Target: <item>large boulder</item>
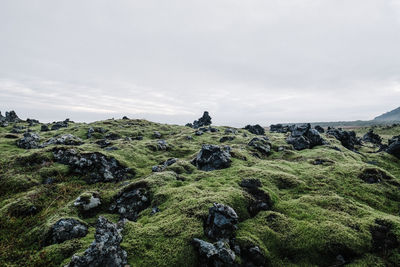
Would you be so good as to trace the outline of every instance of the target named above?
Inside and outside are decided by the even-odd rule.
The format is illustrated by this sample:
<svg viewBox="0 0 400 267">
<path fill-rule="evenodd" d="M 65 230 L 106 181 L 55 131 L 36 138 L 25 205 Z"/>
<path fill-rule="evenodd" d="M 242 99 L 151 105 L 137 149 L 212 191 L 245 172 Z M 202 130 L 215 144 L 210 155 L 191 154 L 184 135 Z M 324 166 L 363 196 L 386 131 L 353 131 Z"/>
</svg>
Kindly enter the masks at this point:
<svg viewBox="0 0 400 267">
<path fill-rule="evenodd" d="M 315 129 L 310 129 L 306 132 L 305 136 L 308 140 L 310 144 L 310 148 L 314 148 L 313 147 L 326 144 L 326 143 L 322 137 L 321 136 L 319 132 Z"/>
<path fill-rule="evenodd" d="M 10 111 L 5 113 L 5 121 L 9 122 L 10 123 L 20 122 L 21 120 L 17 115 L 15 112 L 16 111 Z"/>
<path fill-rule="evenodd" d="M 327 134 L 334 136 L 336 139 L 340 141 L 343 146 L 350 150 L 355 150 L 355 146 L 357 145 L 361 145 L 361 144 L 360 140 L 356 137 L 356 133 L 353 131 L 345 131 L 341 129 L 329 128 L 327 132 Z"/>
<path fill-rule="evenodd" d="M 244 128 L 247 130 L 251 133 L 258 135 L 264 135 L 265 133 L 265 131 L 263 127 L 262 127 L 258 124 L 254 125 L 248 125 Z"/>
<path fill-rule="evenodd" d="M 319 125 L 317 125 L 313 128 L 316 130 L 320 133 L 324 133 L 325 132 L 324 128 Z"/>
<path fill-rule="evenodd" d="M 230 167 L 231 163 L 230 147 L 226 146 L 222 147 L 214 145 L 209 145 L 207 144 L 202 146 L 202 148 L 195 159 L 191 162 L 199 169 L 205 171 L 209 171 L 226 168 Z"/>
<path fill-rule="evenodd" d="M 127 253 L 121 248 L 120 244 L 122 241 L 121 229 L 115 224 L 109 221 L 101 215 L 98 219 L 96 226 L 95 240 L 91 244 L 88 249 L 86 249 L 83 255 L 76 255 L 72 256 L 71 261 L 68 265 L 70 267 L 84 267 L 88 266 L 92 267 L 97 266 L 121 267 L 126 266 L 127 262 Z"/>
<path fill-rule="evenodd" d="M 213 240 L 228 239 L 232 237 L 237 228 L 238 217 L 235 211 L 229 206 L 217 203 L 214 203 L 212 207 L 209 210 L 209 214 L 206 222 L 204 232 L 205 230 L 205 235 L 209 238 Z"/>
<path fill-rule="evenodd" d="M 107 182 L 117 182 L 126 179 L 134 177 L 134 172 L 130 169 L 123 166 L 113 157 L 108 157 L 100 153 L 80 153 L 74 149 L 56 149 L 52 152 L 56 161 L 66 165 L 70 166 L 70 170 L 74 173 L 79 174 L 84 176 L 88 183 Z"/>
<path fill-rule="evenodd" d="M 26 132 L 25 134 L 24 132 L 24 137 L 21 139 L 17 140 L 17 142 L 16 143 L 19 148 L 28 149 L 32 149 L 39 148 L 40 146 L 40 137 L 38 134 L 31 132 Z"/>
<path fill-rule="evenodd" d="M 264 155 L 268 156 L 269 155 L 271 154 L 271 143 L 269 143 L 267 138 L 261 138 L 255 137 L 250 141 L 248 145 L 255 148 L 258 151 Z"/>
<path fill-rule="evenodd" d="M 294 145 L 293 146 L 295 150 L 301 150 L 310 148 L 310 143 L 304 136 L 296 137 L 289 136 L 286 140 L 288 144 Z"/>
<path fill-rule="evenodd" d="M 140 212 L 150 206 L 151 202 L 150 199 L 150 195 L 147 189 L 144 185 L 140 184 L 134 184 L 129 186 L 119 193 L 115 198 L 113 203 L 110 207 L 109 210 L 116 213 L 120 214 L 121 219 L 125 218 L 132 221 L 136 221 L 138 217 Z"/>
<path fill-rule="evenodd" d="M 315 129 L 311 129 L 311 125 L 309 124 L 305 124 L 301 125 L 295 126 L 291 128 L 291 135 L 286 139 L 287 143 L 293 145 L 294 149 L 297 150 L 301 150 L 315 147 L 316 146 L 322 145 L 326 144 L 326 142 L 321 136 L 319 132 Z"/>
<path fill-rule="evenodd" d="M 83 141 L 79 138 L 71 134 L 66 134 L 58 137 L 54 137 L 43 143 L 43 146 L 54 145 L 70 145 L 77 146 L 83 144 Z"/>
<path fill-rule="evenodd" d="M 46 240 L 46 244 L 51 245 L 49 244 L 54 244 L 61 243 L 68 240 L 75 238 L 80 238 L 86 236 L 88 232 L 88 229 L 86 225 L 75 219 L 71 218 L 65 218 L 57 221 L 51 228 L 49 232 Z"/>
<path fill-rule="evenodd" d="M 382 143 L 382 139 L 379 135 L 374 133 L 373 130 L 369 130 L 362 138 L 363 141 L 365 142 L 369 142 L 377 145 L 381 145 Z"/>
<path fill-rule="evenodd" d="M 400 136 L 394 136 L 394 137 L 390 139 L 388 144 L 389 144 L 387 148 L 386 147 L 386 152 L 393 155 L 398 158 L 400 159 Z"/>
<path fill-rule="evenodd" d="M 213 267 L 234 266 L 236 256 L 234 252 L 229 248 L 225 242 L 219 241 L 213 244 L 196 238 L 192 241 L 198 252 L 199 256 L 199 266 L 202 267 L 209 267 L 209 266 Z"/>
<path fill-rule="evenodd" d="M 193 128 L 197 128 L 196 129 L 201 127 L 211 125 L 212 123 L 211 119 L 212 119 L 209 114 L 208 111 L 204 111 L 203 116 L 197 120 L 196 119 L 193 123 Z"/>
</svg>

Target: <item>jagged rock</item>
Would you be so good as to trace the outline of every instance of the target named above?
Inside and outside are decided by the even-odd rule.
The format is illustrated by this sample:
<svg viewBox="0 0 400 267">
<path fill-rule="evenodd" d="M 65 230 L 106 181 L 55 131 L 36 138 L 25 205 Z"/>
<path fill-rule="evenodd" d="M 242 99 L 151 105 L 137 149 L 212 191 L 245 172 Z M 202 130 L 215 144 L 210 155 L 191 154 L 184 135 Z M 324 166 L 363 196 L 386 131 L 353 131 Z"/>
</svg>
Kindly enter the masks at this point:
<svg viewBox="0 0 400 267">
<path fill-rule="evenodd" d="M 88 130 L 87 134 L 87 138 L 91 138 L 93 134 L 94 133 L 98 133 L 103 134 L 107 132 L 107 130 L 101 127 L 90 127 Z"/>
<path fill-rule="evenodd" d="M 107 182 L 117 182 L 134 176 L 134 172 L 130 169 L 122 166 L 115 158 L 109 157 L 97 152 L 93 153 L 83 153 L 81 154 L 74 149 L 56 149 L 52 152 L 56 161 L 66 165 L 70 166 L 70 170 L 74 173 L 80 174 L 84 176 L 88 183 Z"/>
<path fill-rule="evenodd" d="M 109 221 L 105 217 L 100 216 L 97 221 L 96 228 L 95 239 L 89 247 L 82 255 L 76 255 L 72 256 L 71 261 L 68 265 L 68 267 L 87 267 L 85 266 L 96 267 L 104 266 L 111 267 L 122 267 L 126 266 L 127 262 L 127 253 L 119 246 L 122 241 L 121 229 L 115 224 Z"/>
<path fill-rule="evenodd" d="M 234 266 L 236 255 L 223 241 L 219 241 L 213 244 L 196 238 L 194 238 L 192 242 L 195 247 L 196 247 L 199 254 L 199 267 L 217 267 L 230 266 Z"/>
<path fill-rule="evenodd" d="M 121 219 L 125 218 L 132 221 L 136 221 L 138 217 L 140 212 L 150 206 L 150 196 L 148 191 L 146 187 L 141 184 L 134 184 L 131 186 L 129 186 L 119 193 L 116 197 L 113 204 L 110 206 L 109 210 L 113 212 L 120 214 Z"/>
<path fill-rule="evenodd" d="M 95 142 L 95 143 L 101 147 L 102 148 L 108 147 L 109 146 L 113 144 L 109 141 L 105 139 L 102 139 Z"/>
<path fill-rule="evenodd" d="M 302 125 L 296 125 L 292 131 L 291 132 L 291 136 L 294 137 L 298 137 L 303 136 L 311 129 L 311 125 L 309 124 L 304 124 Z"/>
<path fill-rule="evenodd" d="M 41 126 L 41 132 L 45 132 L 50 131 L 49 127 L 47 126 L 49 125 L 43 124 Z"/>
<path fill-rule="evenodd" d="M 357 139 L 356 134 L 354 131 L 344 131 L 340 129 L 330 128 L 329 130 L 328 128 L 327 134 L 334 136 L 336 139 L 340 141 L 343 146 L 350 150 L 355 150 L 355 146 L 357 145 L 361 145 L 361 142 Z"/>
<path fill-rule="evenodd" d="M 400 159 L 400 136 L 395 136 L 389 140 L 388 147 L 384 150 L 388 153 L 391 154 L 396 157 Z"/>
<path fill-rule="evenodd" d="M 214 203 L 213 206 L 209 210 L 209 214 L 206 222 L 204 232 L 205 230 L 205 235 L 209 238 L 213 240 L 228 239 L 233 236 L 237 228 L 238 217 L 235 211 L 229 206 L 217 203 Z"/>
<path fill-rule="evenodd" d="M 318 125 L 317 125 L 313 128 L 316 130 L 320 133 L 324 133 L 325 132 L 324 128 Z"/>
<path fill-rule="evenodd" d="M 378 169 L 374 168 L 367 168 L 369 169 L 365 169 L 358 177 L 368 183 L 378 183 L 383 181 L 384 180 L 390 180 L 391 178 L 384 172 Z"/>
<path fill-rule="evenodd" d="M 265 132 L 264 128 L 257 124 L 255 125 L 248 125 L 244 128 L 247 130 L 251 133 L 258 135 L 264 135 L 265 133 Z"/>
<path fill-rule="evenodd" d="M 372 246 L 374 251 L 377 252 L 382 252 L 386 254 L 387 254 L 389 250 L 399 247 L 399 242 L 397 239 L 396 235 L 392 232 L 393 228 L 393 224 L 391 222 L 381 219 L 376 219 L 375 221 L 375 225 L 371 226 L 370 230 L 372 237 Z"/>
<path fill-rule="evenodd" d="M 219 132 L 219 130 L 217 128 L 209 127 L 209 131 L 213 133 L 215 132 Z"/>
<path fill-rule="evenodd" d="M 271 154 L 271 142 L 270 144 L 267 140 L 269 139 L 255 137 L 250 141 L 248 145 L 255 148 L 257 150 L 261 153 L 267 156 Z"/>
<path fill-rule="evenodd" d="M 219 142 L 233 141 L 235 138 L 234 136 L 222 136 L 224 137 L 220 138 Z"/>
<path fill-rule="evenodd" d="M 218 146 L 214 145 L 209 145 L 207 144 L 202 146 L 202 148 L 195 159 L 191 162 L 199 169 L 205 171 L 209 171 L 226 168 L 230 167 L 231 163 L 230 154 L 230 147 L 226 146 L 222 148 Z"/>
<path fill-rule="evenodd" d="M 243 187 L 252 197 L 248 210 L 251 216 L 253 217 L 259 213 L 261 211 L 269 210 L 272 206 L 272 203 L 269 195 L 261 189 L 260 190 L 261 185 L 261 182 L 257 179 L 243 179 L 239 186 Z"/>
<path fill-rule="evenodd" d="M 289 126 L 280 124 L 275 124 L 277 125 L 270 125 L 270 132 L 282 133 L 286 133 L 289 132 Z"/>
<path fill-rule="evenodd" d="M 374 133 L 373 130 L 369 130 L 363 137 L 362 140 L 365 142 L 369 142 L 374 144 L 381 145 L 382 143 L 382 139 L 379 135 Z"/>
<path fill-rule="evenodd" d="M 46 242 L 47 245 L 61 243 L 65 241 L 70 239 L 83 237 L 87 235 L 88 231 L 87 226 L 75 219 L 71 218 L 64 218 L 66 219 L 61 219 L 56 222 L 51 228 L 48 235 Z"/>
<path fill-rule="evenodd" d="M 287 143 L 293 145 L 294 149 L 296 150 L 300 150 L 312 148 L 316 146 L 321 145 L 327 144 L 325 140 L 321 137 L 318 131 L 314 129 L 311 129 L 311 125 L 309 124 L 303 124 L 305 125 L 296 126 L 291 129 L 291 135 L 286 139 Z"/>
<path fill-rule="evenodd" d="M 327 144 L 321 136 L 317 130 L 313 129 L 309 129 L 308 132 L 306 132 L 305 136 L 308 140 L 310 144 L 310 148 L 312 148 L 316 146 Z"/>
<path fill-rule="evenodd" d="M 54 137 L 48 140 L 47 142 L 43 143 L 43 146 L 54 145 L 67 145 L 78 146 L 83 144 L 83 141 L 79 138 L 71 134 L 66 134 L 59 137 Z"/>
<path fill-rule="evenodd" d="M 11 123 L 20 122 L 21 120 L 17 115 L 15 112 L 16 111 L 10 111 L 5 113 L 5 121 Z"/>
<path fill-rule="evenodd" d="M 161 133 L 157 131 L 154 131 L 153 136 L 153 137 L 158 139 L 162 137 Z"/>
<path fill-rule="evenodd" d="M 80 210 L 83 211 L 88 211 L 97 208 L 101 203 L 101 201 L 99 193 L 95 192 L 91 192 L 89 193 L 85 193 L 81 195 L 75 200 L 74 205 L 76 207 Z"/>
<path fill-rule="evenodd" d="M 267 266 L 267 260 L 264 254 L 258 246 L 250 246 L 243 249 L 242 247 L 241 252 L 241 257 L 243 261 L 243 265 L 247 267 L 262 267 Z"/>
<path fill-rule="evenodd" d="M 205 126 L 211 125 L 212 123 L 211 119 L 212 119 L 209 115 L 208 111 L 204 111 L 203 116 L 197 120 L 196 119 L 193 123 L 193 128 L 197 129 L 198 128 Z"/>
<path fill-rule="evenodd" d="M 197 136 L 200 136 L 204 134 L 204 132 L 199 130 L 195 132 L 196 137 Z"/>
<path fill-rule="evenodd" d="M 40 142 L 40 138 L 38 134 L 30 132 L 26 132 L 25 134 L 24 132 L 24 137 L 21 139 L 17 140 L 17 142 L 16 143 L 19 148 L 29 149 L 33 149 L 38 148 L 40 147 L 39 140 Z"/>
<path fill-rule="evenodd" d="M 63 121 L 60 121 L 56 122 L 51 126 L 51 130 L 57 130 L 61 128 L 65 128 L 69 126 L 68 125 L 69 120 L 67 119 Z"/>
<path fill-rule="evenodd" d="M 26 120 L 29 125 L 29 126 L 33 126 L 40 123 L 38 120 L 34 119 L 27 118 L 27 120 Z"/>
<path fill-rule="evenodd" d="M 296 137 L 291 137 L 291 136 L 286 139 L 287 143 L 293 145 L 294 149 L 297 150 L 301 150 L 310 148 L 310 143 L 304 136 Z"/>
</svg>

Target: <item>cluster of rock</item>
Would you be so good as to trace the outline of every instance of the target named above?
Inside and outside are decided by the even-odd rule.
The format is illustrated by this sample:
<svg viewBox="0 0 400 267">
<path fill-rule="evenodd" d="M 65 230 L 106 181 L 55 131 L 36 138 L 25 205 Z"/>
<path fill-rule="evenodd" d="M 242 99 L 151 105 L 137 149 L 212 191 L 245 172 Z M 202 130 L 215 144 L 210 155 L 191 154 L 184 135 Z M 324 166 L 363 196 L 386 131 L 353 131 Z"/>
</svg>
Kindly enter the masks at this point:
<svg viewBox="0 0 400 267">
<path fill-rule="evenodd" d="M 216 128 L 214 128 L 210 126 L 208 127 L 201 127 L 196 130 L 194 134 L 198 136 L 202 135 L 207 132 L 216 132 L 220 131 Z"/>
<path fill-rule="evenodd" d="M 369 142 L 378 145 L 382 145 L 382 139 L 379 135 L 374 133 L 372 129 L 371 129 L 362 137 L 362 141 L 367 142 Z"/>
<path fill-rule="evenodd" d="M 294 149 L 298 150 L 309 149 L 319 145 L 323 145 L 327 142 L 323 139 L 318 131 L 314 129 L 312 129 L 310 124 L 305 124 L 303 125 L 295 126 L 291 131 L 291 135 L 286 139 L 287 143 L 293 145 Z"/>
<path fill-rule="evenodd" d="M 68 127 L 68 123 L 71 121 L 68 119 L 66 119 L 63 121 L 54 122 L 51 127 L 51 130 L 57 130 L 61 128 L 65 128 Z"/>
<path fill-rule="evenodd" d="M 152 172 L 160 172 L 164 171 L 167 167 L 172 165 L 172 164 L 176 163 L 178 159 L 176 158 L 171 158 L 169 159 L 164 162 L 160 163 L 160 165 L 156 165 L 152 167 Z"/>
<path fill-rule="evenodd" d="M 75 219 L 71 218 L 65 218 L 57 221 L 50 229 L 47 235 L 46 242 L 47 245 L 56 244 L 75 238 L 80 238 L 86 236 L 88 232 L 87 226 L 83 223 Z"/>
<path fill-rule="evenodd" d="M 204 232 L 207 237 L 215 243 L 212 243 L 196 238 L 192 240 L 194 246 L 197 250 L 199 254 L 199 265 L 204 267 L 208 266 L 212 266 L 216 267 L 221 266 L 239 266 L 236 260 L 236 255 L 240 255 L 242 259 L 242 266 L 265 266 L 266 262 L 265 257 L 257 245 L 242 249 L 236 243 L 234 238 L 236 229 L 237 229 L 238 217 L 235 211 L 229 206 L 218 203 L 214 203 L 212 207 L 209 210 L 209 214 L 204 226 Z"/>
<path fill-rule="evenodd" d="M 123 239 L 121 233 L 122 229 L 115 224 L 109 221 L 105 217 L 100 216 L 97 221 L 96 228 L 95 239 L 89 247 L 85 251 L 82 255 L 73 255 L 69 264 L 68 263 L 68 267 L 75 267 L 98 266 L 110 266 L 121 267 L 126 266 L 127 262 L 127 253 L 121 248 L 120 244 Z"/>
<path fill-rule="evenodd" d="M 350 150 L 355 150 L 355 146 L 360 145 L 362 145 L 361 140 L 356 137 L 356 133 L 353 131 L 347 131 L 343 130 L 340 128 L 337 129 L 328 127 L 328 129 L 327 134 L 328 134 L 335 137 L 336 139 L 340 141 L 343 146 Z"/>
<path fill-rule="evenodd" d="M 265 133 L 265 129 L 258 124 L 254 125 L 247 125 L 244 129 L 248 130 L 251 133 L 258 135 L 264 135 Z"/>
<path fill-rule="evenodd" d="M 57 137 L 50 138 L 49 140 L 42 144 L 42 146 L 55 145 L 65 145 L 78 146 L 84 143 L 83 142 L 80 138 L 78 138 L 71 134 L 67 134 Z"/>
<path fill-rule="evenodd" d="M 9 123 L 14 123 L 19 122 L 21 121 L 15 112 L 16 111 L 10 111 L 5 113 L 5 116 L 2 115 L 0 111 L 0 125 L 1 127 L 5 127 L 9 125 Z"/>
<path fill-rule="evenodd" d="M 389 140 L 388 145 L 386 149 L 386 152 L 393 155 L 398 158 L 400 159 L 400 136 L 394 136 Z"/>
<path fill-rule="evenodd" d="M 16 141 L 17 146 L 20 148 L 27 149 L 31 149 L 42 148 L 51 145 L 70 145 L 75 146 L 83 144 L 83 141 L 79 138 L 75 137 L 74 135 L 68 134 L 63 135 L 58 137 L 54 137 L 45 142 L 41 144 L 40 141 L 40 137 L 37 133 L 31 132 L 25 132 L 22 138 Z"/>
<path fill-rule="evenodd" d="M 288 125 L 277 124 L 273 125 L 270 125 L 270 132 L 281 133 L 286 133 L 292 131 L 295 125 L 290 125 L 290 126 Z"/>
<path fill-rule="evenodd" d="M 108 157 L 102 154 L 97 152 L 93 153 L 80 153 L 74 149 L 57 149 L 57 148 L 53 151 L 54 159 L 58 162 L 70 166 L 70 170 L 74 173 L 82 175 L 85 177 L 88 183 L 107 182 L 117 182 L 134 176 L 134 172 L 129 168 L 122 166 L 116 159 L 112 157 Z"/>
<path fill-rule="evenodd" d="M 38 134 L 31 132 L 26 132 L 25 134 L 24 132 L 23 138 L 20 139 L 16 141 L 16 145 L 20 148 L 27 149 L 35 149 L 41 147 L 40 142 L 40 137 Z"/>
<path fill-rule="evenodd" d="M 260 180 L 256 179 L 243 179 L 240 185 L 242 187 L 247 191 L 252 198 L 251 199 L 248 209 L 249 212 L 252 217 L 256 216 L 260 211 L 265 211 L 271 209 L 272 205 L 272 203 L 269 195 L 264 191 L 261 188 L 262 185 Z"/>
<path fill-rule="evenodd" d="M 230 152 L 231 148 L 228 146 L 220 147 L 220 146 L 205 144 L 202 148 L 198 154 L 195 159 L 193 159 L 191 163 L 196 166 L 200 170 L 207 171 L 211 171 L 219 169 L 229 168 L 231 164 L 231 157 Z"/>
<path fill-rule="evenodd" d="M 260 138 L 256 137 L 251 140 L 248 145 L 254 148 L 259 152 L 264 155 L 267 156 L 271 154 L 271 148 L 272 146 L 268 138 L 264 136 Z"/>
<path fill-rule="evenodd" d="M 197 129 L 201 127 L 207 126 L 212 124 L 211 118 L 208 112 L 209 111 L 204 111 L 202 117 L 197 120 L 194 121 L 193 124 L 191 123 L 186 124 L 186 126 L 191 127 L 195 129 Z"/>
<path fill-rule="evenodd" d="M 113 203 L 108 210 L 115 212 L 119 214 L 121 219 L 127 219 L 132 221 L 136 221 L 141 211 L 149 207 L 151 202 L 150 199 L 150 195 L 146 186 L 140 183 L 138 184 L 134 184 L 126 188 L 117 195 Z"/>
<path fill-rule="evenodd" d="M 103 134 L 107 132 L 107 130 L 101 127 L 91 127 L 88 129 L 87 136 L 88 139 L 91 138 L 94 133 L 98 133 Z"/>
</svg>

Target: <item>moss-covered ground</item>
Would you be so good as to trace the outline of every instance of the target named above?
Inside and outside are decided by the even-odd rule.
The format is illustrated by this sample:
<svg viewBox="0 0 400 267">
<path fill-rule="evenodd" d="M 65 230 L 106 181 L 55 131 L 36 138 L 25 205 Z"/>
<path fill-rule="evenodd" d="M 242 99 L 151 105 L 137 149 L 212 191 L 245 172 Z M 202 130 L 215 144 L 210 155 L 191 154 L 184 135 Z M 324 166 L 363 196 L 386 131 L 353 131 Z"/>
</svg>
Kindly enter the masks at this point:
<svg viewBox="0 0 400 267">
<path fill-rule="evenodd" d="M 59 134 L 69 133 L 83 139 L 85 143 L 76 149 L 83 152 L 99 152 L 114 157 L 122 164 L 133 169 L 137 173 L 133 179 L 116 183 L 87 184 L 81 177 L 71 173 L 67 166 L 54 162 L 51 152 L 54 146 L 38 149 L 25 150 L 17 147 L 14 139 L 5 138 L 12 126 L 0 128 L 0 266 L 61 266 L 67 264 L 73 254 L 84 251 L 93 240 L 97 216 L 102 215 L 117 223 L 119 218 L 117 214 L 111 214 L 108 209 L 113 197 L 129 183 L 144 181 L 150 186 L 152 205 L 141 213 L 136 222 L 127 222 L 124 229 L 122 247 L 128 252 L 128 261 L 131 266 L 197 266 L 197 255 L 190 242 L 195 237 L 207 240 L 203 232 L 203 223 L 213 202 L 225 203 L 235 209 L 240 219 L 236 236 L 239 244 L 254 244 L 261 248 L 271 266 L 333 266 L 340 254 L 348 261 L 348 266 L 400 266 L 400 248 L 382 251 L 374 248 L 371 232 L 377 218 L 390 222 L 393 226 L 392 232 L 400 241 L 400 160 L 384 152 L 374 153 L 379 149 L 371 144 L 366 144 L 356 153 L 345 148 L 335 139 L 323 134 L 330 144 L 300 151 L 293 150 L 285 141 L 285 134 L 267 133 L 273 146 L 273 153 L 269 156 L 254 157 L 252 148 L 247 145 L 254 135 L 240 128 L 234 139 L 223 144 L 232 147 L 232 164 L 230 168 L 208 172 L 198 170 L 189 163 L 201 148 L 202 144 L 221 144 L 219 140 L 227 127 L 217 127 L 220 131 L 196 136 L 193 129 L 182 126 L 158 124 L 142 120 L 108 120 L 89 124 L 72 122 L 69 127 L 54 131 L 39 133 L 43 141 Z M 43 241 L 50 226 L 63 216 L 77 218 L 89 224 L 89 234 L 83 238 L 70 240 L 60 244 L 44 246 Z M 252 218 L 247 211 L 250 196 L 238 185 L 243 178 L 258 178 L 262 183 L 262 189 L 268 192 L 273 202 L 271 211 L 262 211 Z M 100 193 L 102 204 L 95 214 L 83 217 L 72 203 L 78 196 L 89 191 L 96 191 Z M 123 137 L 111 142 L 120 150 L 106 151 L 93 142 L 103 137 L 99 132 L 89 139 L 85 135 L 89 127 L 102 127 Z M 386 173 L 389 178 L 374 184 L 367 183 L 358 177 L 366 168 L 376 168 Z M 400 134 L 400 127 L 378 126 L 374 130 L 386 139 Z M 178 162 L 168 167 L 164 172 L 152 173 L 151 167 L 172 157 L 179 158 Z M 153 131 L 159 131 L 170 147 L 167 151 L 155 151 L 157 139 L 153 137 Z M 143 140 L 126 141 L 125 137 L 143 136 Z M 358 137 L 367 132 L 370 128 L 357 128 Z M 26 213 L 33 205 L 38 211 L 34 216 Z M 156 205 L 160 211 L 151 216 L 151 209 Z M 49 185 L 43 182 L 52 177 L 56 182 Z M 326 160 L 323 164 L 317 165 L 312 164 L 318 159 Z M 36 132 L 41 131 L 39 126 L 29 127 Z M 194 140 L 186 140 L 189 134 Z"/>
</svg>

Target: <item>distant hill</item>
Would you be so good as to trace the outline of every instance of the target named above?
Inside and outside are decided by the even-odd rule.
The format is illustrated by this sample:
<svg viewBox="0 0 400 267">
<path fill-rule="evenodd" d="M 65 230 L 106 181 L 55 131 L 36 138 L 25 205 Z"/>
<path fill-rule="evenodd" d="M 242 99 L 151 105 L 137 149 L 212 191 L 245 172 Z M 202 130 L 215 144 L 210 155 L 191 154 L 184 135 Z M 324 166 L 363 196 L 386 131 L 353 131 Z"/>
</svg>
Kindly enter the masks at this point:
<svg viewBox="0 0 400 267">
<path fill-rule="evenodd" d="M 400 121 L 400 107 L 397 108 L 393 110 L 383 114 L 373 119 L 376 121 Z"/>
</svg>

